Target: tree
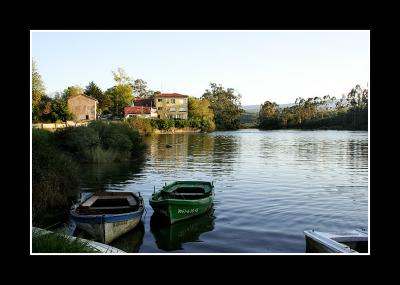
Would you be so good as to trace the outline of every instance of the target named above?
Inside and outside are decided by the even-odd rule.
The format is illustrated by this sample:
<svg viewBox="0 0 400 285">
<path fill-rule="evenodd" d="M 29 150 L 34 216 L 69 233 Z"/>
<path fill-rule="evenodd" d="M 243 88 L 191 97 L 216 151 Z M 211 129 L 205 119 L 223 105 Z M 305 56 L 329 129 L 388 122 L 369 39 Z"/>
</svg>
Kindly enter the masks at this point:
<svg viewBox="0 0 400 285">
<path fill-rule="evenodd" d="M 92 81 L 86 87 L 84 91 L 84 94 L 98 100 L 97 110 L 100 114 L 101 113 L 109 108 L 111 104 L 111 100 L 110 97 L 106 96 L 102 90 Z"/>
<path fill-rule="evenodd" d="M 141 79 L 136 79 L 132 85 L 134 94 L 135 97 L 146 98 L 147 98 L 151 95 L 150 93 L 151 91 L 147 89 L 147 82 Z"/>
<path fill-rule="evenodd" d="M 259 124 L 260 128 L 267 129 L 275 128 L 278 126 L 279 122 L 279 115 L 278 106 L 279 105 L 274 102 L 266 101 L 261 106 L 259 113 L 259 118 L 258 116 Z"/>
<path fill-rule="evenodd" d="M 191 118 L 195 118 L 202 119 L 207 118 L 213 120 L 214 118 L 214 114 L 212 108 L 211 110 L 210 102 L 206 99 L 201 99 L 193 97 L 189 97 L 188 102 L 188 117 Z"/>
<path fill-rule="evenodd" d="M 36 67 L 36 63 L 33 59 L 32 62 L 32 114 L 33 118 L 31 118 L 35 121 L 38 121 L 40 117 L 40 102 L 42 98 L 45 94 L 45 88 L 41 76 L 38 72 Z"/>
<path fill-rule="evenodd" d="M 65 122 L 72 119 L 72 113 L 69 112 L 67 102 L 63 96 L 59 92 L 53 99 L 47 96 L 43 96 L 42 100 L 40 104 L 40 117 L 42 121 L 46 122 L 50 121 L 51 122 L 55 122 L 60 121 Z"/>
<path fill-rule="evenodd" d="M 51 121 L 51 115 L 50 117 L 51 109 L 51 104 L 53 100 L 52 98 L 45 95 L 44 95 L 41 100 L 39 104 L 39 120 L 43 122 L 50 121 Z"/>
<path fill-rule="evenodd" d="M 217 129 L 222 130 L 231 130 L 238 129 L 240 124 L 239 117 L 244 111 L 241 107 L 240 101 L 241 97 L 240 94 L 235 95 L 235 90 L 232 88 L 224 89 L 221 85 L 217 86 L 218 85 L 214 83 L 210 83 L 211 90 L 206 89 L 206 91 L 202 96 L 203 99 L 207 99 L 210 103 L 210 106 L 213 111 L 215 118 L 215 122 Z"/>
<path fill-rule="evenodd" d="M 188 118 L 191 119 L 197 119 L 202 120 L 203 124 L 207 125 L 207 131 L 211 131 L 215 129 L 214 114 L 212 108 L 211 110 L 210 102 L 206 99 L 201 99 L 193 97 L 189 97 L 188 102 Z"/>
<path fill-rule="evenodd" d="M 298 97 L 295 101 L 296 106 L 297 122 L 300 126 L 302 124 L 303 112 L 304 111 L 303 108 L 305 103 L 305 99 Z"/>
<path fill-rule="evenodd" d="M 123 108 L 131 105 L 132 95 L 132 87 L 128 85 L 116 85 L 106 90 L 105 95 L 106 96 L 110 99 L 110 109 L 114 115 L 118 116 L 122 116 Z"/>
<path fill-rule="evenodd" d="M 348 94 L 347 97 L 347 101 L 350 102 L 351 107 L 349 111 L 352 114 L 353 128 L 356 129 L 360 128 L 360 125 L 367 125 L 368 119 L 368 89 L 362 89 L 360 85 L 357 84 Z"/>
<path fill-rule="evenodd" d="M 125 72 L 122 68 L 118 68 L 117 72 L 112 71 L 113 77 L 117 84 L 106 91 L 105 94 L 106 97 L 110 98 L 110 108 L 115 116 L 121 116 L 123 111 L 124 107 L 130 106 L 133 98 L 133 87 L 132 80 Z"/>
<path fill-rule="evenodd" d="M 114 79 L 117 83 L 117 85 L 125 85 L 130 84 L 132 88 L 132 84 L 133 79 L 127 75 L 124 69 L 122 68 L 118 68 L 116 72 L 114 71 L 112 71 L 113 77 Z"/>
<path fill-rule="evenodd" d="M 84 94 L 84 91 L 82 87 L 78 85 L 74 85 L 76 86 L 70 86 L 65 89 L 63 95 L 62 95 L 64 100 L 66 101 L 71 97 L 82 94 Z"/>
<path fill-rule="evenodd" d="M 72 119 L 72 115 L 69 111 L 67 101 L 62 98 L 54 98 L 51 103 L 51 107 L 50 118 L 52 122 L 60 121 L 65 122 Z"/>
</svg>

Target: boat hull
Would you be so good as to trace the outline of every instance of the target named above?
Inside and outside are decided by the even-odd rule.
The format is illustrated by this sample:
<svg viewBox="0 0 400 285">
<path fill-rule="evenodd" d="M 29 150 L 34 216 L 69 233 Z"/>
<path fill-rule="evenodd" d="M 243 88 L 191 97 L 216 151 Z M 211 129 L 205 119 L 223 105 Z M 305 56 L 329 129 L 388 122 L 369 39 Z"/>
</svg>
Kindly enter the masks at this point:
<svg viewBox="0 0 400 285">
<path fill-rule="evenodd" d="M 363 253 L 368 251 L 368 234 L 366 230 L 361 229 L 357 229 L 343 233 L 336 233 L 320 232 L 312 230 L 304 231 L 306 242 L 306 252 L 315 253 L 357 253 L 359 252 Z"/>
<path fill-rule="evenodd" d="M 150 204 L 155 211 L 167 217 L 171 224 L 197 216 L 202 214 L 208 211 L 211 207 L 213 200 L 213 196 L 211 195 L 203 199 L 193 200 L 167 199 L 159 201 L 150 200 Z"/>
<path fill-rule="evenodd" d="M 97 241 L 107 244 L 122 235 L 135 228 L 140 221 L 143 213 L 143 208 L 140 211 L 132 213 L 121 214 L 117 215 L 81 215 L 71 212 L 72 218 L 76 224 L 77 228 L 78 228 L 88 233 Z"/>
</svg>

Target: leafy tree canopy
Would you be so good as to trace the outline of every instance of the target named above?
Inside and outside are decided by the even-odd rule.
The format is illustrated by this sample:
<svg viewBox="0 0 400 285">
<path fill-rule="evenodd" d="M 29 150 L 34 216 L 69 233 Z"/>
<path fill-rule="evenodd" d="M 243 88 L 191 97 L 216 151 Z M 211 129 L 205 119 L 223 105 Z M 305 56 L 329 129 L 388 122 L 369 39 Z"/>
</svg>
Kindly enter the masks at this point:
<svg viewBox="0 0 400 285">
<path fill-rule="evenodd" d="M 81 86 L 77 85 L 73 85 L 75 86 L 70 86 L 65 89 L 62 96 L 64 100 L 68 100 L 69 98 L 77 95 L 84 94 L 84 90 Z"/>
<path fill-rule="evenodd" d="M 233 88 L 229 88 L 225 89 L 220 84 L 219 86 L 215 83 L 210 84 L 211 89 L 206 89 L 205 93 L 202 96 L 202 98 L 208 100 L 212 109 L 214 114 L 216 127 L 220 130 L 231 130 L 238 129 L 240 124 L 239 117 L 244 111 L 241 107 L 240 99 L 242 98 L 240 94 L 235 95 L 235 91 Z"/>
<path fill-rule="evenodd" d="M 33 59 L 32 64 L 32 106 L 36 108 L 39 104 L 42 98 L 45 94 L 45 87 L 40 74 L 39 73 L 36 66 L 36 63 Z"/>
</svg>

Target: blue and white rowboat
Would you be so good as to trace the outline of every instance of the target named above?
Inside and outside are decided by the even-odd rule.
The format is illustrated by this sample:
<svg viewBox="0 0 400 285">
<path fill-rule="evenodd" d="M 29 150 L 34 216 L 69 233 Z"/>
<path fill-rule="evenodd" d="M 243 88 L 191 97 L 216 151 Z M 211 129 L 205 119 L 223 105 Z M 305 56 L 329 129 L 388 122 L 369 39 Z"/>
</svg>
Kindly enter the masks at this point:
<svg viewBox="0 0 400 285">
<path fill-rule="evenodd" d="M 131 192 L 97 192 L 90 195 L 83 200 L 73 206 L 72 210 L 70 212 L 71 216 L 77 227 L 89 234 L 97 241 L 107 244 L 127 232 L 131 230 L 140 222 L 144 209 L 144 204 L 143 199 L 141 196 Z"/>
</svg>

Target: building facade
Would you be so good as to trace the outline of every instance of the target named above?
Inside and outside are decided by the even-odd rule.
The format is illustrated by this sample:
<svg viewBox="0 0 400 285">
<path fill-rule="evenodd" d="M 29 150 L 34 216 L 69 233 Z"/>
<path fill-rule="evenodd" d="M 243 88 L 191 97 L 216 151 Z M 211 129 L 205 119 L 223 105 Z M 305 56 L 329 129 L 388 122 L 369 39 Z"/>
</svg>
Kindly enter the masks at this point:
<svg viewBox="0 0 400 285">
<path fill-rule="evenodd" d="M 69 98 L 68 101 L 68 110 L 73 114 L 74 118 L 74 120 L 78 121 L 87 120 L 96 120 L 97 116 L 97 105 L 98 101 L 95 99 L 91 97 L 81 94 Z"/>
<path fill-rule="evenodd" d="M 176 93 L 162 93 L 154 96 L 154 104 L 157 110 L 158 118 L 171 118 L 188 119 L 188 98 L 189 96 Z"/>
</svg>

